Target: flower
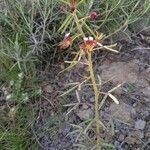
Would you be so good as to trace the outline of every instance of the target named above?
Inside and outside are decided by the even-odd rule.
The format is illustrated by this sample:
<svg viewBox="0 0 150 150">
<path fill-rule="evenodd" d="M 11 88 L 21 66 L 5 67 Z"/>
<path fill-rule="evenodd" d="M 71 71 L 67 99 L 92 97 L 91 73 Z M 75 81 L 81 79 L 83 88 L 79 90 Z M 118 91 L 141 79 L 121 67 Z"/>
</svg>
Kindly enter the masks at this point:
<svg viewBox="0 0 150 150">
<path fill-rule="evenodd" d="M 73 41 L 71 37 L 70 38 L 70 33 L 69 33 L 65 35 L 63 40 L 59 45 L 61 49 L 65 49 L 69 47 L 69 45 L 70 47 Z"/>
<path fill-rule="evenodd" d="M 94 47 L 97 45 L 97 41 L 92 38 L 94 37 L 85 37 L 84 40 L 84 42 L 79 45 L 80 49 L 84 51 L 86 53 L 92 52 Z"/>
<path fill-rule="evenodd" d="M 89 16 L 91 20 L 96 20 L 97 16 L 97 13 L 95 12 L 91 12 Z"/>
<path fill-rule="evenodd" d="M 77 0 L 69 0 L 70 10 L 72 14 L 76 9 L 77 7 Z"/>
</svg>

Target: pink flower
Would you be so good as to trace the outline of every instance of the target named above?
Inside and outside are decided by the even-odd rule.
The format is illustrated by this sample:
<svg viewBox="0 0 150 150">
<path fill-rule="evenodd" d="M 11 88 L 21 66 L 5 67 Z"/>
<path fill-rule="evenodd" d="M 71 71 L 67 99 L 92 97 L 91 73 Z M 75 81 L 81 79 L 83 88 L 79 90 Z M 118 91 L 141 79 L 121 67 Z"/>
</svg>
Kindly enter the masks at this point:
<svg viewBox="0 0 150 150">
<path fill-rule="evenodd" d="M 95 12 L 91 12 L 89 16 L 91 20 L 96 20 L 97 16 L 97 13 Z"/>
</svg>

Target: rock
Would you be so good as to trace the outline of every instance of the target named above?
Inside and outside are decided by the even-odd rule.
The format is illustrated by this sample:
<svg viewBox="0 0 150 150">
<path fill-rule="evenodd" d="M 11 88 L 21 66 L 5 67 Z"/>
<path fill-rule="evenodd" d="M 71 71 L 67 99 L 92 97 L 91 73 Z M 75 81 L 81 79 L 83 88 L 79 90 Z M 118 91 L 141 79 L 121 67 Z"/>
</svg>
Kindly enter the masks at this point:
<svg viewBox="0 0 150 150">
<path fill-rule="evenodd" d="M 105 61 L 102 66 L 99 67 L 102 72 L 101 71 L 101 76 L 102 80 L 107 80 L 112 79 L 112 81 L 122 83 L 126 82 L 130 82 L 135 83 L 137 80 L 138 82 L 138 69 L 137 60 L 134 60 L 127 63 L 128 62 L 113 62 L 113 63 L 109 61 Z"/>
<path fill-rule="evenodd" d="M 118 141 L 122 142 L 125 138 L 125 135 L 121 134 L 120 134 L 118 138 Z"/>
<path fill-rule="evenodd" d="M 130 132 L 128 136 L 125 138 L 125 142 L 129 144 L 140 144 L 141 142 L 140 138 L 141 139 L 144 138 L 144 132 L 143 132 L 139 130 L 138 131 L 134 131 Z"/>
<path fill-rule="evenodd" d="M 89 108 L 87 104 L 83 104 L 82 107 L 84 109 L 88 109 Z"/>
<path fill-rule="evenodd" d="M 118 141 L 115 141 L 114 144 L 116 148 L 118 148 L 120 144 Z"/>
<path fill-rule="evenodd" d="M 146 122 L 143 120 L 140 119 L 136 121 L 135 124 L 135 129 L 138 129 L 143 130 L 145 128 Z"/>
<path fill-rule="evenodd" d="M 122 102 L 123 103 L 121 103 L 118 105 L 117 105 L 114 103 L 112 103 L 109 109 L 109 115 L 114 118 L 118 119 L 123 122 L 128 123 L 132 123 L 133 121 L 134 120 L 130 117 L 136 113 L 134 108 L 133 107 Z"/>
<path fill-rule="evenodd" d="M 92 97 L 88 100 L 91 102 L 95 102 L 95 99 L 96 98 Z"/>
<path fill-rule="evenodd" d="M 130 132 L 130 136 L 131 135 L 139 139 L 145 138 L 144 137 L 144 132 L 139 130 L 135 131 Z"/>
<path fill-rule="evenodd" d="M 146 87 L 141 90 L 146 97 L 150 97 L 150 87 L 148 87 L 150 86 Z"/>
<path fill-rule="evenodd" d="M 137 103 L 133 103 L 133 107 L 136 107 L 137 105 Z"/>
<path fill-rule="evenodd" d="M 66 68 L 65 67 L 64 64 L 61 64 L 60 67 L 62 70 Z"/>
<path fill-rule="evenodd" d="M 90 109 L 85 109 L 87 110 L 80 109 L 79 111 L 78 109 L 77 115 L 81 118 L 79 119 L 85 120 L 91 118 L 93 114 L 93 111 Z"/>
<path fill-rule="evenodd" d="M 127 136 L 129 137 L 126 137 L 124 142 L 130 145 L 133 144 L 133 145 L 136 144 L 137 140 L 135 137 Z"/>
<path fill-rule="evenodd" d="M 148 138 L 150 138 L 150 132 L 146 132 L 148 133 L 145 133 L 145 137 Z"/>
</svg>

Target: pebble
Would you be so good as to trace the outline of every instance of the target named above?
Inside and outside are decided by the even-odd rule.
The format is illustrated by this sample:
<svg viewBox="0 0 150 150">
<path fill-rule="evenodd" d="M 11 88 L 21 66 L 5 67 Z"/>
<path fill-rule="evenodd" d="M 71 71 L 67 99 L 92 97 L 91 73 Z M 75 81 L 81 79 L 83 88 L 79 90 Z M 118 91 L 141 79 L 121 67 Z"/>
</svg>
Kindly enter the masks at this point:
<svg viewBox="0 0 150 150">
<path fill-rule="evenodd" d="M 135 129 L 143 130 L 145 128 L 146 122 L 143 120 L 140 119 L 136 121 L 135 124 Z"/>
<path fill-rule="evenodd" d="M 146 117 L 149 117 L 150 114 L 149 111 L 145 111 L 143 115 Z"/>
<path fill-rule="evenodd" d="M 82 107 L 84 109 L 88 109 L 89 108 L 87 104 L 83 104 Z"/>
<path fill-rule="evenodd" d="M 95 101 L 94 97 L 92 97 L 88 100 L 90 100 L 90 102 L 95 102 Z"/>
<path fill-rule="evenodd" d="M 133 122 L 132 115 L 136 114 L 136 113 L 135 109 L 131 106 L 122 102 L 123 103 L 121 103 L 118 105 L 117 105 L 113 103 L 111 105 L 109 109 L 109 112 L 110 116 L 114 116 L 113 117 L 122 121 L 126 123 L 131 123 Z"/>
<path fill-rule="evenodd" d="M 133 107 L 136 107 L 137 105 L 137 103 L 135 103 L 134 102 Z"/>
<path fill-rule="evenodd" d="M 124 140 L 125 138 L 126 137 L 122 134 L 120 134 L 118 138 L 118 142 L 119 140 L 120 142 Z"/>
<path fill-rule="evenodd" d="M 137 143 L 137 138 L 136 137 L 128 136 L 125 138 L 125 143 L 129 144 L 129 145 L 133 144 L 133 145 Z"/>
<path fill-rule="evenodd" d="M 61 64 L 60 67 L 62 70 L 66 68 L 65 67 L 64 64 Z"/>
<path fill-rule="evenodd" d="M 146 132 L 148 133 L 145 133 L 145 137 L 148 138 L 150 138 L 150 132 Z"/>
<path fill-rule="evenodd" d="M 87 109 L 85 110 L 79 110 L 77 113 L 77 114 L 80 118 L 81 119 L 85 120 L 88 119 L 93 115 L 93 111 L 91 109 Z"/>
<path fill-rule="evenodd" d="M 114 144 L 116 148 L 119 147 L 120 143 L 121 142 L 115 141 Z"/>
</svg>

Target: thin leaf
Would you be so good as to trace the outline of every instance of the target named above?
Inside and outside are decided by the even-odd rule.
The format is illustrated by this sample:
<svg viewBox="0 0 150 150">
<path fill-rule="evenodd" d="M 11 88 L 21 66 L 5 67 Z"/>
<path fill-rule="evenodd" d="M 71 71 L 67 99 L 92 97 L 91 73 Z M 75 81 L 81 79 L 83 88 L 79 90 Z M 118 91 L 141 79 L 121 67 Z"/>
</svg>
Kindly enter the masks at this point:
<svg viewBox="0 0 150 150">
<path fill-rule="evenodd" d="M 70 16 L 72 17 L 68 20 L 63 28 L 62 32 L 60 33 L 64 33 L 69 25 L 73 19 L 73 16 Z"/>
<path fill-rule="evenodd" d="M 77 105 L 79 103 L 73 103 L 69 104 L 63 105 L 64 107 L 68 107 Z"/>
<path fill-rule="evenodd" d="M 69 110 L 66 114 L 67 115 L 68 115 L 79 106 L 79 103 L 76 104 L 76 105 Z"/>
<path fill-rule="evenodd" d="M 63 73 L 63 72 L 68 70 L 72 68 L 77 64 L 78 64 L 79 61 L 77 61 L 78 57 L 80 54 L 80 52 L 78 52 L 74 58 L 71 64 L 65 69 L 59 72 L 59 74 Z"/>
<path fill-rule="evenodd" d="M 71 13 L 70 16 L 69 14 L 67 18 L 66 16 L 66 18 L 58 30 L 59 31 L 61 31 L 65 26 L 69 20 L 72 16 Z"/>
<path fill-rule="evenodd" d="M 78 125 L 72 124 L 70 124 L 71 126 L 75 128 L 83 130 L 82 129 L 82 127 Z"/>
<path fill-rule="evenodd" d="M 115 148 L 114 145 L 102 142 L 101 145 L 104 147 Z"/>
<path fill-rule="evenodd" d="M 119 104 L 119 102 L 115 96 L 114 96 L 110 93 L 108 94 L 111 99 L 117 104 Z"/>
<path fill-rule="evenodd" d="M 69 5 L 69 3 L 67 1 L 63 0 L 58 0 L 61 2 L 65 4 Z"/>
<path fill-rule="evenodd" d="M 67 137 L 76 133 L 80 132 L 80 129 L 76 130 L 73 131 L 68 133 L 65 137 Z"/>
<path fill-rule="evenodd" d="M 115 133 L 114 123 L 112 117 L 110 120 L 111 130 L 113 136 Z"/>
<path fill-rule="evenodd" d="M 105 129 L 107 130 L 106 126 L 99 120 L 100 121 L 98 121 L 101 126 Z"/>
<path fill-rule="evenodd" d="M 75 86 L 65 92 L 58 97 L 62 97 L 68 94 L 78 87 L 78 85 Z"/>
<path fill-rule="evenodd" d="M 76 96 L 79 103 L 81 102 L 79 94 L 77 90 L 76 91 Z"/>
<path fill-rule="evenodd" d="M 99 109 L 101 109 L 101 108 L 104 104 L 108 96 L 108 94 L 105 94 L 105 95 L 102 100 L 99 106 Z"/>
<path fill-rule="evenodd" d="M 108 91 L 110 93 L 114 91 L 123 85 L 121 84 L 118 85 L 112 89 Z"/>
<path fill-rule="evenodd" d="M 73 144 L 74 148 L 75 147 L 83 148 L 83 150 L 86 149 L 86 146 L 81 144 Z"/>
<path fill-rule="evenodd" d="M 93 123 L 93 119 L 87 126 L 83 132 L 85 135 L 86 133 L 89 129 Z"/>
</svg>

